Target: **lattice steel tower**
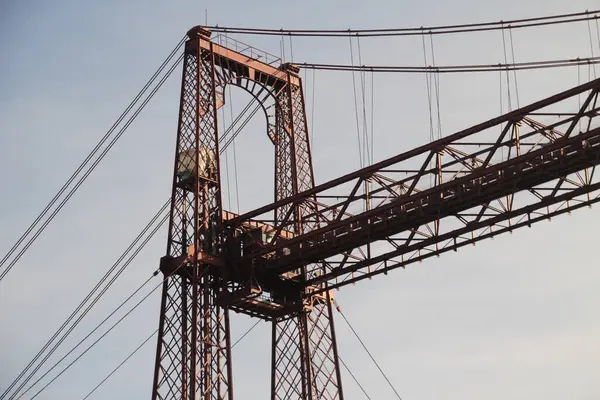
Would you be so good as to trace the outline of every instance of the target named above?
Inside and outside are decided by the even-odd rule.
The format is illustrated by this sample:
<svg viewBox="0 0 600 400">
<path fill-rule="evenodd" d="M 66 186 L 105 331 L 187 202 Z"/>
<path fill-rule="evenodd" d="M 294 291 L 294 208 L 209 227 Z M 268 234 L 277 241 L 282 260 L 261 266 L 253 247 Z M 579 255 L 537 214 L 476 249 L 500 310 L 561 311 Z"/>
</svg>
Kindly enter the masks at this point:
<svg viewBox="0 0 600 400">
<path fill-rule="evenodd" d="M 262 245 L 269 245 L 311 231 L 319 222 L 306 204 L 287 204 L 273 210 L 271 223 L 253 221 L 229 230 L 224 222 L 237 216 L 222 209 L 217 111 L 224 103 L 225 85 L 235 85 L 249 92 L 261 105 L 267 119 L 267 133 L 275 149 L 275 202 L 314 187 L 314 180 L 302 87 L 297 67 L 271 60 L 268 54 L 249 47 L 242 49 L 234 42 L 235 50 L 210 41 L 211 32 L 201 27 L 189 30 L 185 49 L 174 169 L 167 255 L 161 259 L 160 268 L 166 278 L 162 290 L 161 308 L 152 399 L 233 399 L 230 327 L 230 310 L 272 321 L 272 350 L 271 399 L 343 399 L 332 311 L 332 294 L 323 282 L 316 287 L 302 284 L 319 272 L 319 268 L 302 266 L 283 274 L 259 266 L 239 268 L 227 261 L 232 257 L 251 252 Z M 319 289 L 319 294 L 311 296 L 310 291 Z"/>
</svg>

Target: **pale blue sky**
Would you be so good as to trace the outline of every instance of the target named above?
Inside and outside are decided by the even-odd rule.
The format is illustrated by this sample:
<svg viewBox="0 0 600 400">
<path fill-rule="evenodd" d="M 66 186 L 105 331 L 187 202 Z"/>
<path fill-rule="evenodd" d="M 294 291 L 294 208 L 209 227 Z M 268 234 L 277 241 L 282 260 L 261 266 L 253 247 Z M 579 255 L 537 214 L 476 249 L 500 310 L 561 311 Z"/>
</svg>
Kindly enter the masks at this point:
<svg viewBox="0 0 600 400">
<path fill-rule="evenodd" d="M 596 261 L 598 206 L 523 230 L 350 287 L 338 292 L 339 303 L 404 399 L 597 399 L 600 395 L 600 290 L 600 273 Z M 401 27 L 497 20 L 582 11 L 599 7 L 594 0 L 426 1 L 312 1 L 296 2 L 102 1 L 25 1 L 0 3 L 0 219 L 0 255 L 4 255 L 190 27 L 204 22 L 206 8 L 210 25 L 281 28 L 356 28 Z M 180 75 L 178 71 L 13 271 L 0 284 L 0 390 L 7 386 L 131 241 L 169 195 Z M 314 154 L 317 181 L 322 182 L 358 167 L 351 74 L 316 72 Z M 375 77 L 375 160 L 391 156 L 429 140 L 429 129 L 424 76 L 383 75 Z M 158 325 L 158 291 L 124 323 L 37 399 L 80 399 Z M 441 110 L 444 135 L 500 113 L 498 74 L 441 77 Z M 271 201 L 272 153 L 264 133 L 264 122 L 258 116 L 237 141 L 241 209 L 248 210 Z M 516 60 L 525 61 L 591 56 L 586 24 L 514 32 Z M 269 398 L 270 326 L 261 323 L 234 351 L 236 399 Z M 155 270 L 166 247 L 163 229 L 58 352 L 62 355 Z M 434 38 L 437 64 L 499 63 L 503 61 L 501 34 L 495 33 Z M 155 346 L 153 340 L 92 398 L 147 399 L 150 394 Z M 336 319 L 340 353 L 374 399 L 393 399 L 393 394 L 341 318 Z M 421 38 L 361 39 L 363 64 L 423 65 Z M 519 92 L 522 105 L 577 84 L 577 70 L 519 72 Z M 350 63 L 348 39 L 294 39 L 295 61 Z M 246 37 L 243 41 L 279 55 L 278 38 Z M 344 370 L 346 399 L 365 398 Z M 235 315 L 233 337 L 237 338 L 254 321 Z M 235 110 L 240 108 L 249 96 L 234 93 Z M 600 55 L 597 41 L 594 55 Z M 261 182 L 249 182 L 263 175 Z"/>
</svg>

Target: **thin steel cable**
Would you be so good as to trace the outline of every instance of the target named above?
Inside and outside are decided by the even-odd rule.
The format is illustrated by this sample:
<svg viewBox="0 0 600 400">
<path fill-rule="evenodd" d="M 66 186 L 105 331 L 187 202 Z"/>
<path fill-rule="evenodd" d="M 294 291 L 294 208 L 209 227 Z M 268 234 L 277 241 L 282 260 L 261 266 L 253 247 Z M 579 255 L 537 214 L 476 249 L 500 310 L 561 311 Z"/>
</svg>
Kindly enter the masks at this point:
<svg viewBox="0 0 600 400">
<path fill-rule="evenodd" d="M 594 48 L 592 36 L 591 24 L 589 20 L 587 22 L 588 29 L 589 39 L 591 54 L 591 58 L 594 58 Z M 592 65 L 593 69 L 594 79 L 596 79 L 596 69 L 595 65 Z"/>
<path fill-rule="evenodd" d="M 355 382 L 368 399 L 371 400 L 371 398 L 366 391 L 366 390 L 358 380 L 356 377 L 347 365 L 343 360 L 342 358 L 338 356 L 338 360 L 339 360 Z"/>
<path fill-rule="evenodd" d="M 500 63 L 496 64 L 454 65 L 430 67 L 412 66 L 393 66 L 371 65 L 358 66 L 356 65 L 309 63 L 308 62 L 296 64 L 300 67 L 304 68 L 335 71 L 346 71 L 350 72 L 363 70 L 381 73 L 434 73 L 438 74 L 445 73 L 462 73 L 485 72 L 524 70 L 534 70 L 552 68 L 557 68 L 596 64 L 600 64 L 600 56 L 593 58 L 586 58 L 547 60 L 504 64 Z"/>
<path fill-rule="evenodd" d="M 260 103 L 256 105 L 256 106 L 250 113 L 237 129 L 235 130 L 231 136 L 227 138 L 227 142 L 225 142 L 224 146 L 227 147 L 234 142 L 237 137 L 254 116 L 261 109 L 261 105 Z M 250 100 L 252 101 L 248 104 L 252 104 L 253 100 Z"/>
<path fill-rule="evenodd" d="M 365 87 L 365 76 L 366 72 L 362 70 L 360 75 L 361 79 L 362 104 L 363 118 L 363 137 L 364 145 L 363 150 L 364 160 L 363 165 L 369 165 L 373 161 L 369 161 L 370 149 L 368 132 L 367 119 Z M 357 40 L 358 56 L 359 65 L 362 65 L 362 59 L 361 52 L 360 39 L 358 36 Z"/>
<path fill-rule="evenodd" d="M 240 212 L 239 189 L 238 175 L 237 160 L 235 140 L 237 134 L 234 134 L 233 138 L 230 142 L 226 143 L 225 147 L 228 147 L 229 143 L 232 143 L 233 147 L 234 169 L 235 184 L 236 192 L 236 202 L 238 215 Z M 252 113 L 245 121 L 242 127 L 238 129 L 238 134 L 241 130 L 248 122 L 253 116 L 260 106 L 260 103 Z M 230 102 L 230 112 L 232 118 L 233 116 L 233 108 L 231 92 L 231 86 L 229 86 Z M 251 104 L 249 103 L 247 107 Z"/>
<path fill-rule="evenodd" d="M 183 59 L 182 54 L 153 89 L 121 129 L 104 149 L 98 157 L 84 174 L 43 224 L 29 240 L 25 246 L 9 264 L 0 275 L 0 281 L 4 278 L 46 228 L 72 197 L 79 188 L 120 138 L 162 86 Z"/>
<path fill-rule="evenodd" d="M 145 235 L 159 218 L 163 213 L 163 219 L 159 224 L 142 243 L 129 259 L 126 261 L 112 278 L 96 296 L 67 331 L 59 340 L 34 370 L 19 387 L 16 391 L 17 393 L 24 386 L 55 351 L 101 298 L 130 264 L 133 259 L 141 250 L 166 220 L 164 213 L 170 203 L 170 199 L 161 208 L 150 221 L 142 230 L 130 245 L 115 262 L 108 271 L 95 286 L 61 326 L 46 343 L 42 348 L 5 391 L 1 396 L 4 398 L 43 354 L 83 308 L 115 270 Z"/>
<path fill-rule="evenodd" d="M 219 137 L 219 144 L 226 140 L 230 140 L 230 136 L 234 128 L 240 121 L 245 115 L 252 105 L 255 99 L 251 99 L 248 103 L 235 119 L 232 118 L 232 121 L 221 137 Z M 260 104 L 256 108 L 260 108 Z M 239 129 L 238 131 L 234 133 L 239 133 Z M 257 111 L 253 111 L 254 114 Z M 230 96 L 231 98 L 231 91 Z M 224 95 L 225 97 L 225 92 Z M 224 108 L 223 111 L 224 113 Z"/>
<path fill-rule="evenodd" d="M 430 77 L 432 76 L 431 72 L 426 72 L 425 75 L 427 95 L 429 115 L 430 143 L 434 141 L 433 116 L 432 108 L 431 89 Z M 422 44 L 424 59 L 424 64 L 427 68 L 427 54 L 425 40 L 425 35 L 422 35 Z"/>
<path fill-rule="evenodd" d="M 119 116 L 117 120 L 95 146 L 90 153 L 79 166 L 63 186 L 30 225 L 8 252 L 0 261 L 0 268 L 2 267 L 36 226 L 63 194 L 67 188 L 85 167 L 106 141 L 112 134 L 117 127 L 131 110 L 168 64 L 185 41 L 183 37 L 167 57 L 140 91 L 126 108 L 124 112 Z M 8 267 L 0 276 L 0 281 L 8 272 Z"/>
<path fill-rule="evenodd" d="M 283 33 L 283 31 L 281 31 L 281 38 L 282 56 L 282 60 L 285 65 L 286 60 L 285 43 L 285 39 Z"/>
<path fill-rule="evenodd" d="M 146 300 L 148 299 L 150 295 L 156 291 L 170 277 L 166 277 L 140 300 L 135 305 L 89 346 L 77 357 L 57 374 L 57 375 L 38 391 L 30 400 L 35 398 L 80 359 L 92 348 L 125 319 Z M 156 270 L 151 276 L 99 324 L 63 357 L 57 362 L 43 375 L 24 392 L 20 396 L 15 399 L 18 400 L 34 387 L 51 371 L 57 366 L 106 322 L 109 319 L 155 277 L 161 270 Z M 182 263 L 174 269 L 173 273 L 177 271 L 184 264 Z"/>
<path fill-rule="evenodd" d="M 143 247 L 151 238 L 156 232 L 160 226 L 162 226 L 166 220 L 169 216 L 169 212 L 165 213 L 163 217 L 163 221 L 161 223 L 154 231 L 151 235 L 142 245 L 134 255 L 133 254 L 127 262 L 127 266 L 131 262 Z M 66 358 L 70 353 L 66 355 L 56 364 L 48 371 L 46 373 L 41 379 L 49 373 L 52 369 L 56 367 L 56 365 Z M 220 148 L 220 153 L 223 153 L 227 148 L 227 147 L 231 141 L 230 139 L 230 141 Z M 249 116 L 244 120 L 244 125 L 251 119 L 253 114 Z M 238 132 L 234 133 L 233 138 L 235 138 L 239 132 L 239 129 Z M 171 200 L 170 199 L 164 204 L 169 205 Z M 92 331 L 84 340 L 91 335 L 95 331 Z M 230 130 L 234 127 L 230 125 L 228 129 Z M 246 106 L 246 110 L 248 107 L 252 102 L 252 101 Z M 78 347 L 73 348 L 71 352 L 76 349 L 74 348 Z M 163 211 L 161 209 L 159 212 Z M 118 311 L 118 309 L 114 311 Z M 110 318 L 110 316 L 106 318 Z M 81 341 L 79 345 L 82 343 Z M 33 372 L 35 373 L 37 370 Z M 104 322 L 107 320 L 103 321 Z M 20 390 L 22 389 L 17 389 Z"/>
<path fill-rule="evenodd" d="M 323 37 L 345 37 L 348 33 L 365 37 L 392 36 L 409 36 L 420 35 L 422 30 L 432 31 L 432 34 L 449 34 L 475 32 L 506 29 L 510 26 L 515 29 L 535 27 L 578 22 L 590 20 L 598 20 L 600 10 L 592 10 L 583 12 L 539 17 L 479 23 L 474 23 L 413 28 L 356 29 L 336 30 L 322 30 L 300 29 L 292 30 L 286 29 L 246 28 L 214 26 L 206 27 L 215 32 L 251 35 L 281 35 Z"/>
<path fill-rule="evenodd" d="M 261 321 L 260 319 L 255 323 L 239 338 L 233 343 L 231 347 L 232 349 L 254 329 Z"/>
<path fill-rule="evenodd" d="M 355 112 L 356 121 L 357 139 L 358 144 L 359 160 L 360 168 L 364 167 L 363 166 L 362 159 L 362 152 L 360 140 L 359 114 L 358 109 L 356 90 L 356 83 L 354 65 L 353 48 L 352 37 L 353 36 L 349 35 L 350 53 L 351 59 L 352 75 L 353 93 Z"/>
<path fill-rule="evenodd" d="M 88 338 L 94 333 L 123 306 L 136 294 L 151 281 L 153 277 L 157 275 L 158 271 L 154 271 L 156 272 L 150 277 L 112 312 L 86 336 L 82 339 L 65 355 L 22 393 L 15 399 L 18 400 L 27 393 L 34 387 L 53 370 L 67 357 L 71 354 Z M 161 285 L 158 285 L 149 293 L 128 312 L 114 324 L 79 356 L 56 376 L 45 386 L 32 397 L 33 400 L 42 391 L 53 382 L 69 368 L 73 363 L 79 359 L 107 334 L 136 308 L 144 300 Z M 18 394 L 16 391 L 10 399 L 14 399 Z"/>
<path fill-rule="evenodd" d="M 169 215 L 170 214 L 166 213 L 163 218 L 163 220 L 160 225 L 156 227 L 154 231 L 146 240 L 134 254 L 127 262 L 125 266 L 120 270 L 122 272 L 124 269 L 133 259 L 145 245 L 156 232 L 160 227 L 165 222 Z M 29 381 L 35 372 L 37 372 L 37 371 L 45 361 L 53 352 L 62 342 L 66 337 L 74 328 L 83 317 L 80 317 L 74 326 L 73 325 L 69 331 L 55 347 L 50 354 L 50 355 L 47 356 L 37 368 L 24 383 L 25 384 Z M 95 301 L 89 306 L 84 315 L 87 314 L 87 313 L 91 308 L 99 299 L 99 297 L 97 297 Z M 112 285 L 116 279 L 116 276 L 109 284 L 109 286 L 105 287 L 104 291 L 102 292 L 100 296 L 107 290 L 110 285 Z M 226 145 L 221 148 L 221 153 L 226 150 L 227 146 L 231 143 L 231 139 L 229 142 L 225 144 Z M 251 117 L 255 114 L 256 110 L 255 108 L 254 113 L 253 113 L 248 117 L 246 119 L 244 125 L 245 127 L 245 125 Z M 234 140 L 235 138 L 239 132 L 240 129 L 234 133 L 233 138 Z M 252 101 L 246 106 L 245 110 L 247 110 L 251 104 L 252 102 Z M 170 199 L 164 204 L 167 206 L 170 204 Z M 231 125 L 228 129 L 228 133 L 234 127 L 232 126 Z M 163 206 L 157 215 L 163 211 L 165 206 Z M 237 121 L 242 117 L 243 113 L 235 120 Z M 22 389 L 22 385 L 17 391 L 16 393 Z M 126 255 L 124 254 L 120 260 Z M 5 396 L 8 392 L 8 389 L 6 393 L 5 391 Z M 239 203 L 239 196 L 238 198 L 238 205 Z M 66 357 L 65 355 L 61 361 Z M 44 376 L 49 372 L 51 371 L 48 371 Z M 51 368 L 51 369 L 52 370 L 54 367 Z"/>
<path fill-rule="evenodd" d="M 499 89 L 500 109 L 500 114 L 498 115 L 503 115 L 503 82 L 502 71 L 499 71 Z M 500 131 L 500 133 L 503 132 L 504 128 L 504 123 L 501 123 L 499 127 Z M 502 146 L 501 149 L 501 159 L 504 159 L 504 146 Z"/>
<path fill-rule="evenodd" d="M 507 88 L 508 110 L 509 112 L 512 111 L 511 88 L 510 87 L 510 76 L 509 71 L 507 68 L 506 73 Z M 501 31 L 502 35 L 503 50 L 505 65 L 508 65 L 507 52 L 506 45 L 505 34 L 504 30 Z"/>
<path fill-rule="evenodd" d="M 56 345 L 52 350 L 21 384 L 13 394 L 11 399 L 21 391 L 58 347 L 74 329 L 76 325 L 70 328 L 62 339 Z M 169 213 L 166 213 L 162 220 L 129 258 L 124 265 L 123 269 L 127 267 L 135 258 L 164 224 L 169 217 Z M 42 379 L 61 362 L 73 351 L 86 340 L 89 336 L 95 332 L 94 330 L 83 339 L 68 353 L 64 356 L 47 371 L 36 382 Z M 135 292 L 129 297 L 110 315 L 104 320 L 103 320 L 101 324 L 105 322 L 118 310 L 150 280 L 148 280 Z M 85 312 L 76 322 L 77 325 L 89 311 L 94 306 L 101 296 L 105 293 L 106 289 L 95 300 L 88 308 Z M 112 285 L 117 277 L 116 277 L 109 283 Z"/>
<path fill-rule="evenodd" d="M 83 400 L 87 399 L 97 390 L 111 377 L 130 359 L 148 342 L 150 341 L 158 331 L 157 329 L 149 336 L 133 351 L 115 368 L 95 387 L 83 398 Z"/>
<path fill-rule="evenodd" d="M 515 87 L 515 92 L 517 104 L 517 108 L 520 108 L 519 92 L 518 87 L 517 75 L 517 71 L 513 69 L 513 76 Z M 509 34 L 511 50 L 512 58 L 512 62 L 514 65 L 515 61 L 515 53 L 514 49 L 513 36 L 512 30 L 509 26 L 509 31 L 508 29 Z"/>
<path fill-rule="evenodd" d="M 582 85 L 581 84 L 581 78 L 580 67 L 578 64 L 577 70 L 578 86 Z M 578 94 L 578 108 L 581 109 L 581 94 Z M 579 129 L 581 132 L 581 118 L 579 121 Z"/>
<path fill-rule="evenodd" d="M 225 175 L 227 191 L 227 197 L 228 209 L 231 210 L 231 190 L 230 179 L 229 156 L 229 150 L 224 150 L 225 158 Z M 224 132 L 222 136 L 224 137 L 228 131 L 225 112 L 225 109 L 222 105 L 221 110 L 221 115 L 223 123 Z M 223 101 L 227 104 L 226 97 L 226 93 L 223 89 Z M 222 36 L 219 36 L 218 41 L 219 45 L 222 45 Z M 219 138 L 219 143 L 221 140 L 221 135 Z M 233 126 L 233 119 L 232 124 Z"/>
<path fill-rule="evenodd" d="M 292 41 L 292 36 L 290 35 L 289 34 L 290 49 L 291 63 L 294 63 L 293 46 Z"/>
<path fill-rule="evenodd" d="M 425 76 L 427 95 L 428 108 L 429 114 L 429 126 L 430 134 L 429 141 L 432 142 L 434 141 L 433 114 L 432 107 L 432 103 L 431 82 L 433 75 L 431 72 L 426 72 Z M 425 39 L 425 35 L 421 35 L 424 60 L 424 66 L 427 67 L 427 53 Z M 430 174 L 429 178 L 429 182 L 430 186 L 433 186 L 433 178 Z M 429 168 L 433 168 L 433 159 L 429 164 Z"/>
<path fill-rule="evenodd" d="M 229 157 L 229 151 L 225 151 L 225 167 L 226 177 L 227 197 L 228 209 L 231 210 L 231 191 L 230 178 Z M 224 111 L 223 113 L 223 119 L 224 117 Z"/>
<path fill-rule="evenodd" d="M 111 377 L 130 359 L 148 342 L 155 336 L 159 329 L 157 329 L 149 336 L 135 349 L 116 367 L 93 389 L 81 400 L 86 400 L 95 392 Z M 231 346 L 231 350 L 256 327 L 262 320 L 259 320 L 251 327 L 235 342 Z"/>
<path fill-rule="evenodd" d="M 440 106 L 440 85 L 439 78 L 440 80 L 439 74 L 434 74 L 434 83 L 436 98 L 436 109 L 437 113 L 438 131 L 438 139 L 441 139 L 442 135 L 441 119 Z M 436 69 L 435 55 L 433 41 L 433 36 L 430 35 L 430 43 L 432 59 L 432 66 Z"/>
<path fill-rule="evenodd" d="M 374 103 L 374 88 L 375 90 L 374 81 L 374 75 L 375 74 L 371 73 L 371 159 L 373 164 L 374 162 L 374 108 L 375 110 Z"/>
<path fill-rule="evenodd" d="M 403 400 L 393 385 L 379 365 L 358 334 L 349 321 L 345 315 L 338 306 L 338 310 L 340 314 L 352 331 L 361 344 L 364 349 L 367 353 L 376 366 L 391 388 L 395 394 L 399 398 L 397 399 Z"/>
<path fill-rule="evenodd" d="M 600 51 L 600 25 L 598 20 L 597 18 L 595 22 L 596 26 L 597 37 L 598 47 Z"/>
<path fill-rule="evenodd" d="M 316 74 L 316 70 L 313 70 L 312 89 L 312 94 L 311 115 L 311 147 L 314 146 L 314 132 L 315 110 L 315 86 Z"/>
</svg>

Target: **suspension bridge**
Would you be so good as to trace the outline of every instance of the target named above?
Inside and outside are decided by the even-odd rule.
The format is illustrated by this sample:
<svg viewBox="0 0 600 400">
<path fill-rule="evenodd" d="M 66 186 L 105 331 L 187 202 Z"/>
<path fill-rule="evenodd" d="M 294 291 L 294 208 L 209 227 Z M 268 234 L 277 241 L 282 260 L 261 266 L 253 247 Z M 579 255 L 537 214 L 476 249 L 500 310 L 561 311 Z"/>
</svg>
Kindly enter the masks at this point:
<svg viewBox="0 0 600 400">
<path fill-rule="evenodd" d="M 333 321 L 344 322 L 393 396 L 401 398 L 402 387 L 395 383 L 342 309 L 343 288 L 397 273 L 395 269 L 416 268 L 413 264 L 460 251 L 467 256 L 475 244 L 526 228 L 543 230 L 544 222 L 588 208 L 600 200 L 600 184 L 595 168 L 600 161 L 599 82 L 595 69 L 600 60 L 599 11 L 584 12 L 496 22 L 397 29 L 329 30 L 256 29 L 201 25 L 188 30 L 133 100 L 51 200 L 16 239 L 0 262 L 0 286 L 19 273 L 21 260 L 118 142 L 171 76 L 180 71 L 177 119 L 173 121 L 175 155 L 171 163 L 170 194 L 161 199 L 152 218 L 55 331 L 1 389 L 1 399 L 37 398 L 85 361 L 86 356 L 123 325 L 146 301 L 160 294 L 153 331 L 140 333 L 140 339 L 82 398 L 101 396 L 102 386 L 119 372 L 139 350 L 155 344 L 154 373 L 146 378 L 153 399 L 230 399 L 250 396 L 235 391 L 234 349 L 244 346 L 242 340 L 261 324 L 271 346 L 260 350 L 268 355 L 270 399 L 343 399 L 352 384 L 357 395 L 372 398 L 339 347 L 339 331 Z M 389 148 L 376 158 L 376 79 L 399 75 L 423 77 L 427 111 L 422 130 L 429 134 L 404 151 Z M 319 179 L 321 172 L 313 156 L 315 101 L 318 74 L 334 73 L 350 75 L 352 112 L 341 118 L 353 120 L 357 153 L 350 154 L 343 142 L 327 148 L 322 165 L 331 166 L 332 179 Z M 450 132 L 443 123 L 441 77 L 467 74 L 493 74 L 499 85 L 499 114 Z M 514 32 L 572 25 L 583 26 L 590 53 L 562 58 L 516 61 Z M 438 37 L 491 33 L 502 36 L 502 62 L 442 64 L 434 46 Z M 365 62 L 368 39 L 407 37 L 422 46 L 422 65 L 385 65 Z M 118 281 L 152 238 L 166 231 L 167 250 L 139 283 L 123 296 L 113 294 Z M 575 70 L 577 82 L 525 103 L 518 73 L 547 70 Z M 349 63 L 311 61 L 294 57 L 294 42 L 311 38 L 344 41 L 349 47 Z M 248 183 L 262 191 L 268 186 L 270 200 L 251 206 L 240 190 L 239 170 L 252 168 Z M 85 333 L 76 330 L 105 297 L 120 299 Z M 243 135 L 260 135 L 270 144 L 258 154 L 238 145 Z M 245 43 L 262 36 L 278 39 L 281 55 Z M 335 165 L 340 158 L 358 158 L 358 168 L 338 174 Z M 250 316 L 251 325 L 234 336 L 233 321 Z M 264 115 L 262 130 L 250 129 L 253 116 Z M 247 104 L 232 96 L 231 88 L 246 91 Z M 385 136 L 404 129 L 400 123 L 386 128 Z M 136 173 L 127 173 L 127 180 L 136 181 Z"/>
</svg>

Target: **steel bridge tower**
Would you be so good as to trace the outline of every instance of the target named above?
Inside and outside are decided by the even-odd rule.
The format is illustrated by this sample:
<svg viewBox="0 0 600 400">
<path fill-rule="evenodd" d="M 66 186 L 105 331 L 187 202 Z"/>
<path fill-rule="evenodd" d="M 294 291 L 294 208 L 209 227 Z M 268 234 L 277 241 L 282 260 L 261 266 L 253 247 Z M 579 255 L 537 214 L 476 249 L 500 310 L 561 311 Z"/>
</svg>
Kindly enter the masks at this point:
<svg viewBox="0 0 600 400">
<path fill-rule="evenodd" d="M 274 65 L 256 60 L 256 49 L 244 49 L 245 53 L 226 48 L 210 41 L 211 32 L 201 27 L 189 30 L 185 47 L 167 253 L 161 260 L 160 268 L 164 276 L 152 399 L 233 399 L 230 326 L 230 310 L 272 321 L 272 399 L 343 399 L 330 292 L 306 297 L 307 289 L 297 284 L 309 280 L 306 266 L 287 272 L 285 277 L 263 271 L 249 272 L 243 269 L 228 268 L 226 256 L 232 245 L 247 253 L 269 230 L 267 224 L 255 223 L 250 232 L 226 230 L 223 222 L 238 217 L 222 208 L 217 111 L 224 103 L 224 90 L 227 85 L 235 85 L 249 92 L 260 104 L 267 118 L 268 135 L 275 149 L 275 202 L 315 187 L 302 87 L 298 68 L 290 64 Z M 311 231 L 316 224 L 303 217 L 310 211 L 303 205 L 285 205 L 274 210 L 272 227 L 292 215 L 295 222 L 271 235 L 272 243 Z M 226 235 L 232 234 L 238 239 L 228 243 Z"/>
</svg>

